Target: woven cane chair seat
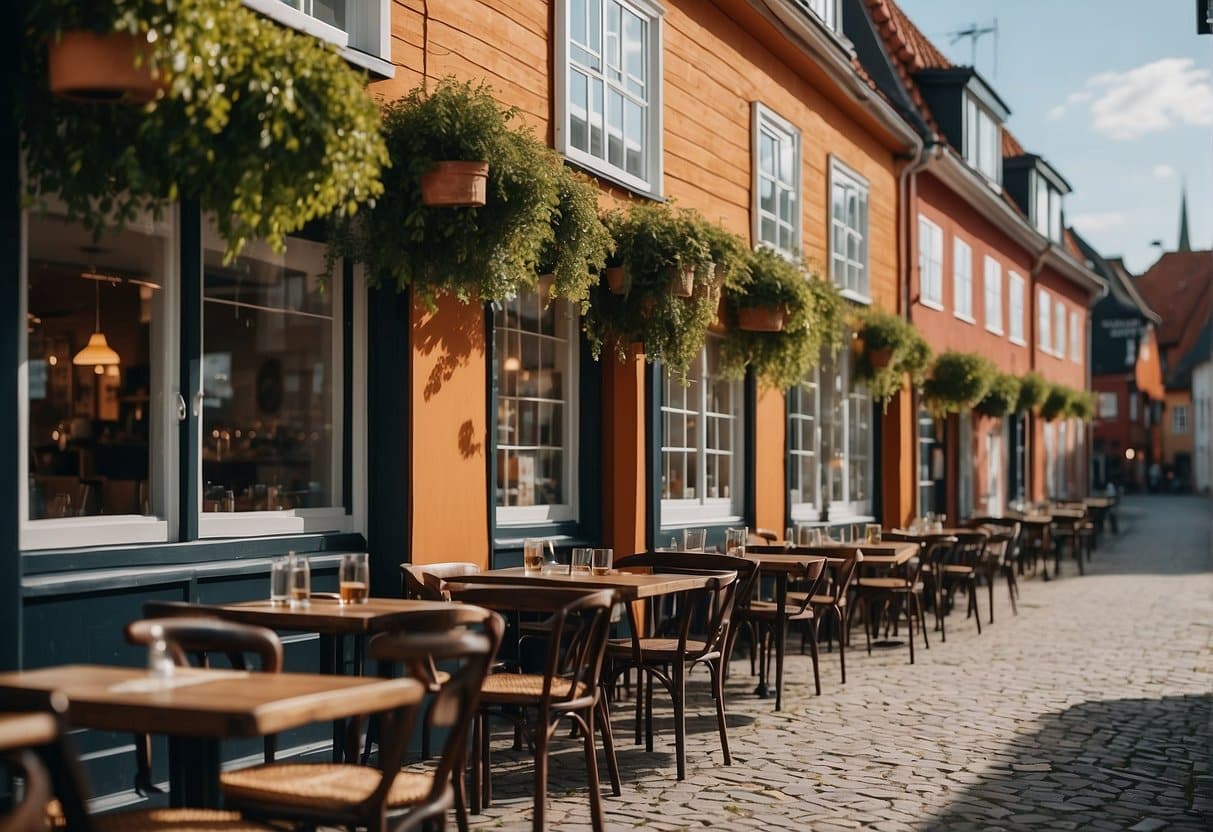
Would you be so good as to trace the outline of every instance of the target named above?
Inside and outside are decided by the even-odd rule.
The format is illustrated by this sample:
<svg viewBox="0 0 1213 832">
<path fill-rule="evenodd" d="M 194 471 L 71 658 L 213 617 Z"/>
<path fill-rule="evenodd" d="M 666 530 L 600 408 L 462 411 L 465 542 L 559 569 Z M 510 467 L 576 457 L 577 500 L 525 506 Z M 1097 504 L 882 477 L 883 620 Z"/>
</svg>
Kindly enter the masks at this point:
<svg viewBox="0 0 1213 832">
<path fill-rule="evenodd" d="M 504 700 L 513 701 L 520 699 L 537 699 L 542 696 L 545 679 L 544 674 L 508 673 L 494 673 L 486 677 L 481 688 L 483 702 L 492 703 Z M 552 681 L 551 695 L 557 700 L 570 699 L 571 680 L 557 678 Z M 577 698 L 587 695 L 586 684 L 578 682 L 576 693 Z"/>
<path fill-rule="evenodd" d="M 178 809 L 153 809 L 94 816 L 91 821 L 94 832 L 266 832 L 274 828 L 243 819 L 239 813 L 227 811 L 182 808 Z"/>
<path fill-rule="evenodd" d="M 225 798 L 243 804 L 268 804 L 327 810 L 360 804 L 380 785 L 381 771 L 369 766 L 334 763 L 289 764 L 275 763 L 223 773 L 220 782 Z M 427 773 L 400 771 L 393 782 L 387 801 L 388 807 L 403 807 L 419 803 L 430 793 L 434 785 L 432 775 Z"/>
</svg>

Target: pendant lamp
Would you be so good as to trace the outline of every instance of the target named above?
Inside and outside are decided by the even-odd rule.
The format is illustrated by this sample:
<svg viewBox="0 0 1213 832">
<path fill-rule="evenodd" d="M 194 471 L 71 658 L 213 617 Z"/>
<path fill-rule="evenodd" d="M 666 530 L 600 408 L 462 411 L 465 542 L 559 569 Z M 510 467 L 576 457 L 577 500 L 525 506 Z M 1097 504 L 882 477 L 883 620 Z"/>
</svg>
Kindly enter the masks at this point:
<svg viewBox="0 0 1213 832">
<path fill-rule="evenodd" d="M 95 329 L 84 348 L 73 356 L 73 364 L 79 366 L 115 366 L 120 364 L 120 355 L 108 345 L 107 340 L 100 326 L 99 297 L 99 281 L 95 281 Z"/>
</svg>

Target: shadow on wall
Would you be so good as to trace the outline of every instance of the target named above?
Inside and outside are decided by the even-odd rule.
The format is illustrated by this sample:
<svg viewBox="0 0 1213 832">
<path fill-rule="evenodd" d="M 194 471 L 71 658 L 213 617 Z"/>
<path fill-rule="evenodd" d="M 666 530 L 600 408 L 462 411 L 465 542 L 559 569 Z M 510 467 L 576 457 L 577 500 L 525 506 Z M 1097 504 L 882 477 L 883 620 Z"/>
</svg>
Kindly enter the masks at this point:
<svg viewBox="0 0 1213 832">
<path fill-rule="evenodd" d="M 467 366 L 473 353 L 482 354 L 484 350 L 484 310 L 479 304 L 463 304 L 453 297 L 444 295 L 437 300 L 437 311 L 420 310 L 419 317 L 414 323 L 414 343 L 422 356 L 434 358 L 423 393 L 425 401 L 431 400 L 454 375 L 459 368 Z"/>
<path fill-rule="evenodd" d="M 1213 827 L 1213 695 L 1087 702 L 1041 719 L 1035 732 L 1026 733 L 1002 751 L 990 754 L 989 769 L 953 800 L 941 815 L 924 822 L 922 830 L 947 830 L 955 828 L 1060 829 L 1085 829 L 1100 821 L 1112 828 L 1207 830 Z M 1146 818 L 1158 822 L 1137 827 Z"/>
</svg>

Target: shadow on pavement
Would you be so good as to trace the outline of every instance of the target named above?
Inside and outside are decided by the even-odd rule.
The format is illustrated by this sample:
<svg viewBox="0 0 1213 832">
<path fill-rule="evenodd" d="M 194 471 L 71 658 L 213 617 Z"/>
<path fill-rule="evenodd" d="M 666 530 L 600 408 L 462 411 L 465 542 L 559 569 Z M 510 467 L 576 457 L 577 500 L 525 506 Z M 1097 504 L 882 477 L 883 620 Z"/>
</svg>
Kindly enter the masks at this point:
<svg viewBox="0 0 1213 832">
<path fill-rule="evenodd" d="M 992 754 L 989 768 L 955 798 L 941 815 L 922 824 L 923 830 L 998 829 L 1131 829 L 1140 832 L 1213 829 L 1213 695 L 1087 702 L 1039 720 L 1036 731 L 1024 734 L 1001 753 Z"/>
</svg>

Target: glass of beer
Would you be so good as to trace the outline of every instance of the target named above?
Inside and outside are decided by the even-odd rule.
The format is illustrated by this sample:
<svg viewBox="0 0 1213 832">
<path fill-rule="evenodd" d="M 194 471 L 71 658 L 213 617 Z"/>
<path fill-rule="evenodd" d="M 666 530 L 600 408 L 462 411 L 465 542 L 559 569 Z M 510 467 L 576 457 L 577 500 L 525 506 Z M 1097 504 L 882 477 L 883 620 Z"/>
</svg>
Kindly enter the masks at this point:
<svg viewBox="0 0 1213 832">
<path fill-rule="evenodd" d="M 881 524 L 875 523 L 869 523 L 865 525 L 865 539 L 868 544 L 880 544 L 882 537 L 882 529 Z"/>
<path fill-rule="evenodd" d="M 589 548 L 573 548 L 571 554 L 570 574 L 575 575 L 587 575 L 592 573 L 592 556 L 593 550 Z"/>
<path fill-rule="evenodd" d="M 696 529 L 688 528 L 683 530 L 683 550 L 689 552 L 703 552 L 706 540 L 706 529 Z"/>
<path fill-rule="evenodd" d="M 272 605 L 286 605 L 289 600 L 289 571 L 291 562 L 294 557 L 294 552 L 286 556 L 275 557 L 271 559 L 271 578 L 270 601 Z"/>
<path fill-rule="evenodd" d="M 556 563 L 554 544 L 551 540 L 536 538 L 526 538 L 524 542 L 523 567 L 525 575 L 541 575 L 546 563 Z"/>
<path fill-rule="evenodd" d="M 367 602 L 369 598 L 369 559 L 367 553 L 349 553 L 342 555 L 339 574 L 339 591 L 342 604 L 362 604 Z"/>
<path fill-rule="evenodd" d="M 726 535 L 725 548 L 726 554 L 735 555 L 744 555 L 748 536 L 748 529 L 744 527 L 742 528 L 730 528 L 726 529 Z"/>
<path fill-rule="evenodd" d="M 295 556 L 291 558 L 288 570 L 288 594 L 289 604 L 292 609 L 309 607 L 310 601 L 310 563 L 306 557 Z"/>
<path fill-rule="evenodd" d="M 613 549 L 605 548 L 592 549 L 591 558 L 591 571 L 594 576 L 604 576 L 610 574 L 613 563 Z"/>
</svg>

